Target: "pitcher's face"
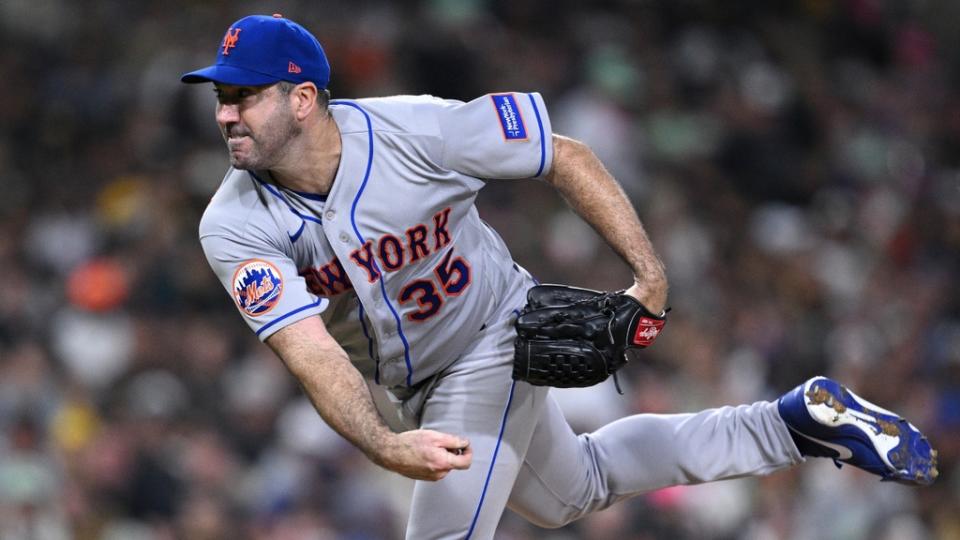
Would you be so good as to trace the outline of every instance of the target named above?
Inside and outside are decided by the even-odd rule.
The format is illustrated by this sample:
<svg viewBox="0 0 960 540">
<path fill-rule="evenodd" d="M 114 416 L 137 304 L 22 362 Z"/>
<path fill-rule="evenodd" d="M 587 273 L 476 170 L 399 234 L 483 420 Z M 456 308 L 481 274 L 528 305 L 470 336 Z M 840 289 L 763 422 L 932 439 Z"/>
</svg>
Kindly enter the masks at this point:
<svg viewBox="0 0 960 540">
<path fill-rule="evenodd" d="M 217 84 L 214 89 L 217 95 L 216 120 L 228 147 L 230 163 L 235 169 L 258 170 L 271 169 L 279 163 L 286 153 L 289 141 L 301 133 L 301 128 L 294 117 L 290 102 L 290 95 L 281 92 L 276 84 L 261 86 L 234 86 Z"/>
</svg>

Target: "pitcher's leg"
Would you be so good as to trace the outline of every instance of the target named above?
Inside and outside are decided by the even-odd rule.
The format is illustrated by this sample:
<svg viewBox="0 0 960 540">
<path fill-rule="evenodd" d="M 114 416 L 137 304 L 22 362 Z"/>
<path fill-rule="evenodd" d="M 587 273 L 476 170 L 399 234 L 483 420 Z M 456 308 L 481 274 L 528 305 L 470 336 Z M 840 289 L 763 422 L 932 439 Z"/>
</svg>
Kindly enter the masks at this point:
<svg viewBox="0 0 960 540">
<path fill-rule="evenodd" d="M 489 329 L 467 353 L 443 373 L 423 404 L 420 427 L 463 436 L 469 439 L 473 454 L 471 467 L 467 470 L 455 470 L 439 482 L 419 482 L 415 484 L 406 537 L 412 540 L 455 539 L 488 540 L 492 538 L 527 450 L 534 429 L 540 416 L 548 389 L 512 380 L 512 320 L 507 320 Z"/>
<path fill-rule="evenodd" d="M 587 513 L 605 508 L 620 499 L 666 486 L 696 483 L 767 473 L 803 461 L 773 403 L 761 402 L 750 405 L 713 409 L 693 414 L 657 415 L 635 415 L 615 421 L 590 434 L 574 435 L 554 400 L 549 396 L 509 502 L 511 508 L 536 524 L 549 527 L 561 526 Z"/>
<path fill-rule="evenodd" d="M 467 470 L 453 471 L 440 482 L 416 482 L 412 502 L 406 535 L 408 539 L 461 539 L 486 540 L 492 538 L 518 473 L 536 421 L 537 412 L 542 406 L 545 389 L 533 387 L 527 384 L 506 380 L 499 386 L 498 397 L 489 392 L 490 399 L 478 396 L 476 392 L 456 398 L 451 394 L 434 396 L 425 408 L 422 427 L 465 436 L 470 440 L 473 453 L 472 466 Z M 442 408 L 463 407 L 472 411 L 461 416 L 440 413 L 438 400 L 446 402 Z"/>
</svg>

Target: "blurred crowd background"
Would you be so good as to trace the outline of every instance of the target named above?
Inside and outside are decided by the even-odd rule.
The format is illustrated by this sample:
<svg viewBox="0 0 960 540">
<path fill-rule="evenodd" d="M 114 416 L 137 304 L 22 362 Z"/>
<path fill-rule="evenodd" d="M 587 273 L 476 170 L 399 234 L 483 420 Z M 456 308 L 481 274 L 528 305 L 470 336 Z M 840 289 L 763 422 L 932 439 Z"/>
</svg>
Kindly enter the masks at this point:
<svg viewBox="0 0 960 540">
<path fill-rule="evenodd" d="M 421 92 L 466 100 L 494 90 L 541 91 L 557 132 L 587 141 L 629 192 L 669 270 L 672 312 L 665 336 L 623 371 L 624 397 L 608 386 L 559 393 L 575 429 L 585 432 L 623 414 L 680 412 L 774 398 L 815 373 L 838 377 L 865 397 L 910 417 L 940 449 L 941 478 L 927 489 L 880 483 L 858 470 L 820 459 L 769 477 L 663 490 L 641 496 L 556 531 L 537 530 L 507 511 L 498 539 L 960 539 L 960 180 L 960 4 L 946 0 L 665 1 L 613 0 L 226 1 L 0 0 L 0 535 L 1 539 L 196 539 L 363 540 L 402 538 L 410 483 L 376 468 L 322 424 L 280 362 L 250 333 L 204 260 L 197 239 L 197 221 L 228 165 L 216 127 L 210 87 L 180 85 L 179 74 L 211 63 L 226 27 L 241 15 L 280 12 L 314 31 L 331 57 L 334 98 Z M 481 215 L 503 233 L 517 260 L 542 280 L 609 289 L 630 284 L 625 267 L 544 183 L 492 181 L 480 197 Z"/>
</svg>

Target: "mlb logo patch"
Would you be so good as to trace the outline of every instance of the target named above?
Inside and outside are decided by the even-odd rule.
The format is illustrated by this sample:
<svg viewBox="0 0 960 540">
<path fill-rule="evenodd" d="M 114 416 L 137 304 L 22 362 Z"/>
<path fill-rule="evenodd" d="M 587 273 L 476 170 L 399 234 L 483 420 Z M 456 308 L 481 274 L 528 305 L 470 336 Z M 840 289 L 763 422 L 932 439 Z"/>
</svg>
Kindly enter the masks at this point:
<svg viewBox="0 0 960 540">
<path fill-rule="evenodd" d="M 237 269 L 233 277 L 233 284 L 232 291 L 238 306 L 243 312 L 252 317 L 260 316 L 270 311 L 278 304 L 283 288 L 283 282 L 280 272 L 275 265 L 263 260 L 253 259 L 245 262 Z"/>
<path fill-rule="evenodd" d="M 514 140 L 527 140 L 527 134 L 524 122 L 514 94 L 495 94 L 490 96 L 492 100 L 500 122 L 505 140 L 509 141 Z"/>
</svg>

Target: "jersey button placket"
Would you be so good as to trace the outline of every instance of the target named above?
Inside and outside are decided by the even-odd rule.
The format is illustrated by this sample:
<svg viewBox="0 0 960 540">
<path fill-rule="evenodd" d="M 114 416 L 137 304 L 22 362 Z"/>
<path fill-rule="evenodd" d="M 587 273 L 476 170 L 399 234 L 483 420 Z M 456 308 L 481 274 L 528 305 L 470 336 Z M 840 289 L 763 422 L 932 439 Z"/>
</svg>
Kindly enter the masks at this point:
<svg viewBox="0 0 960 540">
<path fill-rule="evenodd" d="M 335 210 L 329 209 L 324 213 L 324 220 L 328 222 L 332 222 L 336 219 L 336 214 Z M 347 243 L 350 241 L 350 237 L 346 231 L 341 231 L 338 235 L 338 239 L 343 243 Z"/>
</svg>

